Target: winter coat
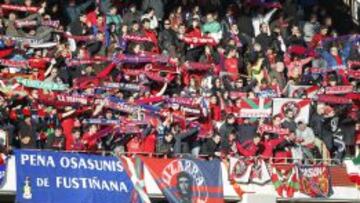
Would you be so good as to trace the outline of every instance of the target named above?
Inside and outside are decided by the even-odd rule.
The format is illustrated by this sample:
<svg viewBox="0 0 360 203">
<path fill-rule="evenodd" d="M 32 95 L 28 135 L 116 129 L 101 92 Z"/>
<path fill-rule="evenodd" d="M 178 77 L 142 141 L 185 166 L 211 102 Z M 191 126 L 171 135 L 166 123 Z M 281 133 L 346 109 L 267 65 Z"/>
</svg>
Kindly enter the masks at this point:
<svg viewBox="0 0 360 203">
<path fill-rule="evenodd" d="M 247 142 L 247 141 L 251 140 L 255 137 L 257 129 L 257 127 L 256 125 L 248 124 L 242 124 L 238 126 L 237 140 L 238 142 L 243 143 Z"/>
<path fill-rule="evenodd" d="M 173 47 L 175 43 L 175 39 L 177 38 L 176 32 L 171 29 L 163 29 L 159 34 L 159 45 L 162 50 L 169 50 L 172 45 Z"/>
<path fill-rule="evenodd" d="M 48 149 L 57 150 L 65 150 L 66 144 L 66 137 L 65 139 L 64 135 L 60 135 L 62 136 L 50 136 L 52 137 L 48 138 L 47 143 L 47 147 Z"/>
<path fill-rule="evenodd" d="M 254 29 L 252 23 L 252 19 L 247 15 L 241 15 L 238 19 L 237 21 L 239 32 L 242 33 L 246 34 L 250 38 L 254 36 Z"/>
<path fill-rule="evenodd" d="M 254 144 L 253 140 L 250 140 L 242 144 L 239 143 L 239 141 L 236 145 L 237 149 L 241 156 L 242 155 L 246 157 L 249 157 L 256 156 L 257 152 L 258 152 L 259 148 L 258 146 Z"/>
<path fill-rule="evenodd" d="M 202 144 L 201 149 L 201 154 L 204 155 L 210 156 L 214 156 L 214 153 L 219 151 L 220 149 L 220 145 L 215 143 L 213 139 L 211 138 L 209 138 Z"/>
<path fill-rule="evenodd" d="M 276 147 L 281 143 L 285 140 L 284 139 L 283 137 L 279 137 L 274 139 L 266 140 L 261 143 L 264 148 L 264 149 L 261 153 L 261 155 L 265 158 L 269 158 L 273 157 L 273 152 Z"/>
<path fill-rule="evenodd" d="M 312 129 L 313 129 L 314 133 L 317 137 L 320 137 L 322 134 L 324 121 L 324 117 L 323 116 L 318 114 L 316 112 L 311 115 L 309 124 Z"/>
<path fill-rule="evenodd" d="M 286 128 L 290 130 L 290 132 L 295 132 L 297 127 L 296 122 L 293 120 L 291 120 L 285 119 L 285 121 L 280 125 L 284 128 Z"/>
<path fill-rule="evenodd" d="M 222 124 L 219 130 L 220 136 L 221 134 L 222 139 L 227 140 L 228 136 L 231 132 L 236 131 L 236 127 L 233 125 L 231 125 L 225 122 L 225 123 Z"/>
<path fill-rule="evenodd" d="M 233 81 L 237 80 L 239 77 L 238 62 L 238 58 L 226 58 L 225 61 L 225 67 L 227 72 L 231 74 L 230 77 Z"/>
<path fill-rule="evenodd" d="M 20 147 L 23 149 L 34 149 L 36 148 L 36 144 L 37 134 L 35 127 L 32 125 L 30 126 L 25 123 L 26 122 L 21 122 L 19 126 L 19 131 L 18 131 L 20 142 Z M 22 141 L 24 138 L 29 138 L 29 142 L 27 143 L 26 143 Z"/>
<path fill-rule="evenodd" d="M 166 142 L 165 139 L 163 143 L 162 141 L 162 143 L 157 145 L 156 150 L 157 154 L 158 153 L 169 155 L 173 153 L 173 151 L 174 143 L 172 142 Z"/>
<path fill-rule="evenodd" d="M 352 43 L 353 42 L 349 41 L 345 44 L 345 48 L 344 49 L 339 51 L 339 53 L 338 57 L 342 58 L 341 59 L 341 64 L 339 64 L 339 62 L 336 57 L 336 56 L 331 55 L 329 52 L 324 49 L 321 50 L 321 56 L 326 60 L 327 64 L 328 67 L 333 68 L 337 66 L 338 65 L 345 65 L 350 54 L 351 47 Z"/>
<path fill-rule="evenodd" d="M 294 35 L 292 35 L 288 38 L 287 39 L 287 45 L 289 46 L 293 46 L 295 45 L 305 47 L 307 46 L 305 41 L 304 40 L 302 36 L 298 37 Z"/>
<path fill-rule="evenodd" d="M 273 42 L 274 41 L 272 36 L 270 36 L 266 33 L 260 33 L 255 39 L 255 41 L 261 45 L 262 49 L 263 50 L 265 51 L 272 46 Z"/>
</svg>

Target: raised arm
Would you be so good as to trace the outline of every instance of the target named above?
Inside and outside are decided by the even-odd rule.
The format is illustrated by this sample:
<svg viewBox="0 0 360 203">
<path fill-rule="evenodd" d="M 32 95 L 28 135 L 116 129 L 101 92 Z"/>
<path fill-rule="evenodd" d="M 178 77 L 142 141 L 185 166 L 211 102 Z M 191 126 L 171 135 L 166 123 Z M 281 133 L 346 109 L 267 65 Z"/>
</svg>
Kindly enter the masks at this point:
<svg viewBox="0 0 360 203">
<path fill-rule="evenodd" d="M 165 83 L 161 90 L 154 96 L 161 96 L 166 92 L 168 85 L 168 83 Z"/>
<path fill-rule="evenodd" d="M 95 0 L 88 0 L 78 6 L 78 10 L 79 9 L 82 11 L 86 10 L 94 1 Z"/>
<path fill-rule="evenodd" d="M 310 62 L 313 58 L 314 57 L 307 57 L 307 58 L 300 60 L 301 67 L 302 66 L 303 66 Z"/>
<path fill-rule="evenodd" d="M 269 22 L 271 18 L 278 9 L 279 8 L 273 8 L 272 10 L 267 13 L 264 17 L 264 21 L 267 23 L 269 23 Z"/>
<path fill-rule="evenodd" d="M 236 145 L 238 152 L 242 155 L 248 157 L 256 155 L 251 151 L 246 149 L 242 146 L 240 142 L 237 142 Z"/>
</svg>

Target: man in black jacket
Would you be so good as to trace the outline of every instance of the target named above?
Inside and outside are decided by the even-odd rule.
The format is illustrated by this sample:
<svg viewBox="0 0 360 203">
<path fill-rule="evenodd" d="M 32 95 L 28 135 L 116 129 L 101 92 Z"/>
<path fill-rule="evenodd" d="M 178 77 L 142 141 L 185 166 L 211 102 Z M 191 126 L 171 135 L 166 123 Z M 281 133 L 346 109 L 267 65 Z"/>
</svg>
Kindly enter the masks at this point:
<svg viewBox="0 0 360 203">
<path fill-rule="evenodd" d="M 286 116 L 284 121 L 283 121 L 281 125 L 284 129 L 285 128 L 289 129 L 290 132 L 295 132 L 297 127 L 297 125 L 295 121 L 295 118 L 294 111 L 288 109 L 287 111 L 286 109 L 285 116 Z"/>
<path fill-rule="evenodd" d="M 57 127 L 55 130 L 55 134 L 52 136 L 48 138 L 47 143 L 47 147 L 48 149 L 57 150 L 65 150 L 65 146 L 66 142 L 65 141 L 65 137 L 63 133 L 63 129 L 61 127 Z"/>
<path fill-rule="evenodd" d="M 260 25 L 260 29 L 261 33 L 255 38 L 255 41 L 261 45 L 262 50 L 266 50 L 265 51 L 272 46 L 274 39 L 271 35 L 269 30 L 269 26 L 265 23 L 263 23 Z"/>
<path fill-rule="evenodd" d="M 256 134 L 257 128 L 258 126 L 254 124 L 251 124 L 249 118 L 245 118 L 243 123 L 239 125 L 238 130 L 237 137 L 237 141 L 241 143 L 243 143 L 249 140 L 253 140 L 257 133 Z"/>
<path fill-rule="evenodd" d="M 201 154 L 209 157 L 213 157 L 215 156 L 220 157 L 221 153 L 220 152 L 220 147 L 221 137 L 219 134 L 215 134 L 210 138 L 209 138 L 205 141 L 201 147 Z"/>
<path fill-rule="evenodd" d="M 24 121 L 19 124 L 18 138 L 20 141 L 20 148 L 25 149 L 35 149 L 36 147 L 36 142 L 37 136 L 36 127 L 34 127 L 34 123 L 32 121 L 30 116 L 26 116 L 28 117 L 25 117 Z"/>
<path fill-rule="evenodd" d="M 175 154 L 184 153 L 189 153 L 190 151 L 189 141 L 188 143 L 186 139 L 197 134 L 199 130 L 199 128 L 197 127 L 195 127 L 185 132 L 179 133 L 180 132 L 175 133 L 174 140 L 175 138 L 174 150 Z"/>
<path fill-rule="evenodd" d="M 167 18 L 164 22 L 164 28 L 159 34 L 159 44 L 161 49 L 170 52 L 171 50 L 175 51 L 175 46 L 174 48 L 175 40 L 177 37 L 176 32 L 170 28 L 170 22 Z"/>
<path fill-rule="evenodd" d="M 227 115 L 225 122 L 222 124 L 219 130 L 220 135 L 223 142 L 227 142 L 229 134 L 236 131 L 237 130 L 235 121 L 235 116 L 232 114 L 228 114 L 230 115 Z"/>
<path fill-rule="evenodd" d="M 156 150 L 157 153 L 160 153 L 166 155 L 171 155 L 174 151 L 174 135 L 171 133 L 167 133 L 164 137 L 163 141 L 157 145 Z"/>
</svg>

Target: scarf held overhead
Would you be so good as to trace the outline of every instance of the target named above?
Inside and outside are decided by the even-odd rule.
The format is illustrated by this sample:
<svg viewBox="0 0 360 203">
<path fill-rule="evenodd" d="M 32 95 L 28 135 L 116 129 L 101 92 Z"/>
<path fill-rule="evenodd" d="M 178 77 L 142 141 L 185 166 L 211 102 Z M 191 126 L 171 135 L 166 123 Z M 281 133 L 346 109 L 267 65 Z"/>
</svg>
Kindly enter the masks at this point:
<svg viewBox="0 0 360 203">
<path fill-rule="evenodd" d="M 56 83 L 50 82 L 45 82 L 37 80 L 33 80 L 20 78 L 16 78 L 17 82 L 21 84 L 26 87 L 39 89 L 50 90 L 54 90 L 63 91 L 67 89 L 69 85 Z"/>
</svg>

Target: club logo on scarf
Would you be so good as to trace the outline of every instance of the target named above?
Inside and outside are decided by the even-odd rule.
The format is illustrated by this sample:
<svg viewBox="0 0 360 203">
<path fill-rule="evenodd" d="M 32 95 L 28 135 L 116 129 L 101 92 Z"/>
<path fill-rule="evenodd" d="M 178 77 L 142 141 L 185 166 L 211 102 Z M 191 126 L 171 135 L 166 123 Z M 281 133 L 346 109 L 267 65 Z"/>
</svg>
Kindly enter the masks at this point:
<svg viewBox="0 0 360 203">
<path fill-rule="evenodd" d="M 157 159 L 141 157 L 151 174 L 169 202 L 176 203 L 187 203 L 194 202 L 198 203 L 215 202 L 223 202 L 223 194 L 220 161 L 216 160 L 210 161 L 203 161 L 192 159 Z"/>
<path fill-rule="evenodd" d="M 260 184 L 260 185 L 264 184 L 269 181 L 270 181 L 270 175 L 267 168 L 265 161 L 261 159 L 255 159 L 252 166 L 251 177 L 251 182 L 253 183 Z"/>
<path fill-rule="evenodd" d="M 315 98 L 315 97 L 319 91 L 320 88 L 318 86 L 302 85 L 290 85 L 289 88 L 289 96 L 293 98 Z"/>
<path fill-rule="evenodd" d="M 232 170 L 230 172 L 231 176 L 236 179 L 238 179 L 244 176 L 245 174 L 248 170 L 248 164 L 246 164 L 245 160 L 241 159 L 237 159 L 239 160 L 235 160 L 235 164 L 232 166 Z"/>
<path fill-rule="evenodd" d="M 264 161 L 260 159 L 254 160 L 247 160 L 249 161 L 242 159 L 230 158 L 230 180 L 233 180 L 239 183 L 247 183 L 251 182 L 257 184 L 263 184 L 269 181 L 270 180 L 270 176 L 265 163 Z"/>
<path fill-rule="evenodd" d="M 281 113 L 285 116 L 287 111 L 291 111 L 293 112 L 295 117 L 297 117 L 300 111 L 300 107 L 299 106 L 296 102 L 292 101 L 291 101 L 284 103 L 281 108 Z"/>
<path fill-rule="evenodd" d="M 308 123 L 310 110 L 310 106 L 311 100 L 309 99 L 302 99 L 282 98 L 276 98 L 274 99 L 273 100 L 273 116 L 276 115 L 280 115 L 283 119 L 285 116 L 287 111 L 289 110 L 293 112 L 294 114 L 295 120 L 296 122 L 301 121 Z"/>
<path fill-rule="evenodd" d="M 305 194 L 309 195 L 311 197 L 327 197 L 331 196 L 332 192 L 331 181 L 330 175 L 329 168 L 325 166 L 320 165 L 318 166 L 298 166 L 299 175 L 300 183 L 300 191 Z"/>
</svg>

